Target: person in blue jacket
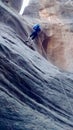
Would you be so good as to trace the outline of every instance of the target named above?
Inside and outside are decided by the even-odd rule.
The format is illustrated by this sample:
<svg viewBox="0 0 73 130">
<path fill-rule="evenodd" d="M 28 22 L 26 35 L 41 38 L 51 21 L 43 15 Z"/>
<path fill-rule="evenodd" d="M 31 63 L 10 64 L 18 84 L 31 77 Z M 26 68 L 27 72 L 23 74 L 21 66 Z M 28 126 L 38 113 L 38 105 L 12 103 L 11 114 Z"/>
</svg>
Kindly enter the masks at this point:
<svg viewBox="0 0 73 130">
<path fill-rule="evenodd" d="M 33 31 L 31 35 L 29 36 L 33 39 L 32 40 L 36 38 L 38 35 L 38 34 L 41 30 L 40 26 L 41 25 L 37 24 L 33 26 Z"/>
</svg>

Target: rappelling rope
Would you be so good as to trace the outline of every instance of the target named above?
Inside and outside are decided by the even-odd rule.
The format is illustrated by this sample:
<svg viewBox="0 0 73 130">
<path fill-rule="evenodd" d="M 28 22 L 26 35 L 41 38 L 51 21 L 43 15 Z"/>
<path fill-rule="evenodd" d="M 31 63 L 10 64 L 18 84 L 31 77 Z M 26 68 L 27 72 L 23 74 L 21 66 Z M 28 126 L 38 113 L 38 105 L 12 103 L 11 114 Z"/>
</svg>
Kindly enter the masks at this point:
<svg viewBox="0 0 73 130">
<path fill-rule="evenodd" d="M 30 44 L 32 43 L 32 39 L 31 39 L 29 35 L 27 39 L 27 40 L 24 41 L 23 38 L 18 35 L 17 36 L 25 43 L 27 43 L 25 44 L 29 46 L 29 47 L 33 45 L 34 44 Z M 48 60 L 48 57 L 46 53 L 44 47 L 43 49 L 42 40 L 41 42 L 41 48 L 44 55 L 47 60 Z M 30 42 L 30 43 L 29 44 L 29 42 Z"/>
<path fill-rule="evenodd" d="M 42 44 L 42 40 L 40 38 L 40 41 L 41 45 L 40 43 L 42 51 L 46 59 L 49 60 L 45 50 Z"/>
<path fill-rule="evenodd" d="M 59 77 L 60 84 L 63 91 L 65 95 L 67 101 L 73 115 L 73 109 L 69 99 L 67 95 L 66 91 L 60 78 Z M 47 60 L 48 60 L 48 59 L 47 55 L 43 47 L 42 42 L 41 43 L 41 47 L 45 55 Z"/>
<path fill-rule="evenodd" d="M 43 49 L 42 40 L 40 46 L 41 44 L 41 47 L 42 51 L 46 59 L 48 60 L 48 57 L 46 53 L 44 47 Z M 30 44 L 27 45 L 31 45 L 30 46 L 34 44 L 31 44 L 32 40 L 29 35 L 28 38 L 25 42 L 26 43 L 27 41 L 27 44 L 30 40 Z"/>
<path fill-rule="evenodd" d="M 58 78 L 60 82 L 61 87 L 65 95 L 67 101 L 73 115 L 73 109 L 69 99 L 66 92 L 62 82 L 60 78 L 58 76 Z M 19 35 L 17 36 L 25 43 L 32 42 L 32 40 L 29 36 L 28 38 L 25 42 Z M 43 47 L 42 42 L 41 40 L 41 48 L 47 60 L 48 60 L 47 54 L 46 53 Z M 30 45 L 29 43 L 28 45 Z"/>
<path fill-rule="evenodd" d="M 66 92 L 62 82 L 60 78 L 58 76 L 60 83 L 61 87 L 65 95 L 67 101 L 73 115 L 73 109 L 69 99 Z"/>
<path fill-rule="evenodd" d="M 41 43 L 41 48 L 47 60 L 48 60 L 48 57 L 42 44 Z"/>
</svg>

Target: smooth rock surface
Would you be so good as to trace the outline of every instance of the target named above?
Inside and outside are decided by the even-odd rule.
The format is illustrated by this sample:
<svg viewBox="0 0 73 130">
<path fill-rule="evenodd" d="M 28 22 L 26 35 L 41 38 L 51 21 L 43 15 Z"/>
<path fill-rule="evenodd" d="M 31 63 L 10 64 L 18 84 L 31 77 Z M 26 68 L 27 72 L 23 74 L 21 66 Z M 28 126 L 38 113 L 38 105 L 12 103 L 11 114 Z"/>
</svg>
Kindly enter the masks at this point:
<svg viewBox="0 0 73 130">
<path fill-rule="evenodd" d="M 23 17 L 12 11 L 7 7 L 0 2 L 0 130 L 73 130 L 73 73 L 63 71 L 58 68 L 45 59 L 42 55 L 39 54 L 40 48 L 38 48 L 39 45 L 42 40 L 45 41 L 48 36 L 53 34 L 50 31 L 46 34 L 43 32 L 40 34 L 41 38 L 39 36 L 37 40 L 36 40 L 29 42 L 29 44 L 33 43 L 35 50 L 34 50 L 27 46 L 26 41 L 29 34 L 31 33 L 33 22 L 28 20 L 29 18 L 25 16 L 24 20 Z M 45 30 L 45 26 L 43 26 L 44 28 Z M 43 22 L 42 25 L 44 25 Z"/>
</svg>

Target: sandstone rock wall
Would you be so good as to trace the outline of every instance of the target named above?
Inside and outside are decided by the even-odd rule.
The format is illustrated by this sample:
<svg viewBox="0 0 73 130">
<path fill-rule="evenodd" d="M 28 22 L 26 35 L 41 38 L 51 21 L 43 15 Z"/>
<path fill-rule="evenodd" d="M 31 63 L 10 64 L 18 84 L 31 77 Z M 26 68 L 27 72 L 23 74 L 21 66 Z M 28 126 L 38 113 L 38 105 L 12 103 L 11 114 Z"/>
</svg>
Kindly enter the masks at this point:
<svg viewBox="0 0 73 130">
<path fill-rule="evenodd" d="M 61 68 L 65 70 L 72 71 L 73 71 L 73 57 L 72 59 L 73 53 L 73 4 L 72 0 L 35 0 L 30 0 L 29 3 L 29 5 L 25 8 L 23 16 L 23 20 L 24 22 L 26 18 L 28 22 L 28 23 L 31 27 L 30 32 L 30 34 L 32 30 L 32 26 L 37 23 L 40 23 L 41 25 L 42 30 L 40 34 L 39 35 L 38 39 L 37 39 L 33 42 L 37 43 L 38 50 L 43 56 L 43 53 L 41 45 L 43 45 L 45 52 L 48 58 L 46 58 L 52 62 L 52 63 Z M 16 1 L 10 0 L 12 1 L 9 1 L 10 6 L 16 9 L 16 10 L 20 10 L 21 4 L 22 4 L 22 0 L 20 1 L 14 0 Z M 2 1 L 7 1 L 5 0 L 4 0 Z"/>
<path fill-rule="evenodd" d="M 29 14 L 28 10 L 30 10 L 30 14 L 33 12 L 33 15 L 35 21 L 36 22 L 31 21 L 34 23 L 38 22 L 35 20 L 38 19 L 39 19 L 39 23 L 41 24 L 44 35 L 42 34 L 38 36 L 40 36 L 39 39 L 41 39 L 42 43 L 41 43 L 43 46 L 49 59 L 52 63 L 65 70 L 72 71 L 73 65 L 72 54 L 73 56 L 73 8 L 73 2 L 70 0 L 66 0 L 62 1 L 58 0 L 40 0 L 35 2 L 35 0 L 31 0 L 30 3 L 31 7 L 34 9 L 30 8 L 25 9 L 25 12 L 26 12 L 27 9 L 27 14 L 28 16 Z M 34 14 L 37 12 L 37 15 Z M 36 11 L 35 9 L 36 7 Z"/>
</svg>

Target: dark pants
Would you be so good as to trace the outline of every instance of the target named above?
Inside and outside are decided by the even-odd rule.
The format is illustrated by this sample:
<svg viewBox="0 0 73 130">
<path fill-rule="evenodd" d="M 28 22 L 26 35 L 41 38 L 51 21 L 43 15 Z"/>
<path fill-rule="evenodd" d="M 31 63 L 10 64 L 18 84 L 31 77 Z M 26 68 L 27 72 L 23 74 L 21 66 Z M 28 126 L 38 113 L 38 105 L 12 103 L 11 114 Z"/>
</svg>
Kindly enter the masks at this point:
<svg viewBox="0 0 73 130">
<path fill-rule="evenodd" d="M 37 32 L 35 31 L 33 32 L 32 33 L 30 36 L 32 39 L 32 40 L 36 38 L 34 37 L 37 37 Z"/>
</svg>

